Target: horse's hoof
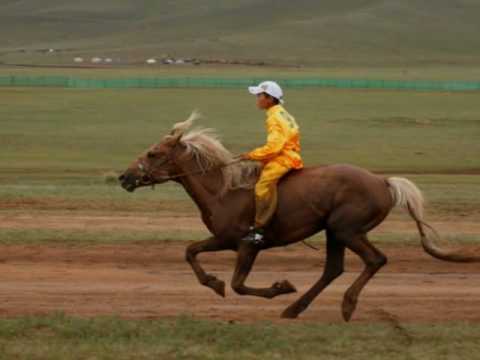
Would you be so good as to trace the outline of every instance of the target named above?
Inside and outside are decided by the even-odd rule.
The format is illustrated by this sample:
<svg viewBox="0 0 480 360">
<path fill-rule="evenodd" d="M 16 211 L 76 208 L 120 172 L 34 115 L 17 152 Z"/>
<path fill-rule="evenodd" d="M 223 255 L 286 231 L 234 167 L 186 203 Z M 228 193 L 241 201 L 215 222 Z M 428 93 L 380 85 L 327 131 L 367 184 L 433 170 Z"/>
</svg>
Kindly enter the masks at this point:
<svg viewBox="0 0 480 360">
<path fill-rule="evenodd" d="M 276 282 L 271 286 L 279 291 L 279 294 L 283 294 L 292 293 L 297 291 L 294 285 L 292 284 L 287 280 L 282 280 L 284 281 Z"/>
<path fill-rule="evenodd" d="M 346 322 L 350 321 L 351 318 L 355 310 L 357 303 L 358 302 L 347 297 L 345 297 L 342 304 L 342 313 L 343 317 Z"/>
<path fill-rule="evenodd" d="M 293 310 L 294 309 L 288 308 L 282 312 L 281 317 L 281 318 L 290 319 L 294 319 L 298 317 L 298 312 Z"/>
<path fill-rule="evenodd" d="M 208 286 L 213 290 L 219 295 L 223 297 L 225 297 L 225 282 L 221 280 L 214 278 L 215 279 L 211 279 L 208 283 Z"/>
</svg>

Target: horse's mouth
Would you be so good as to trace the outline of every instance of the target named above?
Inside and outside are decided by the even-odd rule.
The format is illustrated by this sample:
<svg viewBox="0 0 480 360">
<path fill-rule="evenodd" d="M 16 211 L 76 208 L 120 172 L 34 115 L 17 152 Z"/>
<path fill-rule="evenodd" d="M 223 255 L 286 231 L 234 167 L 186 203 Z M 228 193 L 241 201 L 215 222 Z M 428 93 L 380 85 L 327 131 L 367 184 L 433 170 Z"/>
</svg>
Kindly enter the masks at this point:
<svg viewBox="0 0 480 360">
<path fill-rule="evenodd" d="M 118 179 L 122 188 L 129 192 L 132 192 L 136 190 L 136 188 L 150 186 L 154 186 L 155 182 L 150 176 L 146 175 L 144 175 L 140 177 L 134 175 L 128 174 L 122 174 Z"/>
<path fill-rule="evenodd" d="M 142 179 L 138 179 L 133 182 L 122 182 L 121 185 L 126 191 L 131 192 L 135 191 L 136 189 L 140 187 L 153 186 L 154 182 L 149 178 L 140 178 Z"/>
</svg>

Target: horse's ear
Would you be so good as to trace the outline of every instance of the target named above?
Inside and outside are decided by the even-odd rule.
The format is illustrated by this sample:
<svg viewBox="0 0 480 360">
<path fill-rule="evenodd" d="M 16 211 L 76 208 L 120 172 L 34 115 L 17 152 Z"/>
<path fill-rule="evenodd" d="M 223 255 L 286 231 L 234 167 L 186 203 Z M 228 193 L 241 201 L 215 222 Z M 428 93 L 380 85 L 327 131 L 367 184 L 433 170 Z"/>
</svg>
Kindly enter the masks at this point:
<svg viewBox="0 0 480 360">
<path fill-rule="evenodd" d="M 184 133 L 178 132 L 176 132 L 176 133 L 172 131 L 169 135 L 165 136 L 164 141 L 166 141 L 168 144 L 173 145 L 177 144 L 180 140 L 183 134 Z"/>
<path fill-rule="evenodd" d="M 178 124 L 176 124 L 172 129 L 170 132 L 171 133 L 167 136 L 171 137 L 179 135 L 181 132 L 177 127 Z"/>
<path fill-rule="evenodd" d="M 189 117 L 186 121 L 177 123 L 173 126 L 171 131 L 169 135 L 167 135 L 164 139 L 168 144 L 174 145 L 178 143 L 187 130 L 191 128 L 195 120 L 200 119 L 201 115 L 197 110 L 193 111 Z"/>
<path fill-rule="evenodd" d="M 193 124 L 195 120 L 199 119 L 202 115 L 196 110 L 194 110 L 186 121 L 177 123 L 174 125 L 170 133 L 171 136 L 183 135 L 188 129 L 190 129 Z"/>
</svg>

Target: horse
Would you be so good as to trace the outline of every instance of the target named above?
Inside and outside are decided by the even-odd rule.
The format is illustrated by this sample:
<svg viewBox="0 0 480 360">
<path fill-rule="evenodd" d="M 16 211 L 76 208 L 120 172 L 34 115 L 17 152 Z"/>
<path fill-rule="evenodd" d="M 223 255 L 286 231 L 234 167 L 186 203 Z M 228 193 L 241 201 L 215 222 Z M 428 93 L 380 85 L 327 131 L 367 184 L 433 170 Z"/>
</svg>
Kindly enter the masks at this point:
<svg viewBox="0 0 480 360">
<path fill-rule="evenodd" d="M 182 186 L 200 210 L 202 220 L 212 235 L 206 239 L 192 243 L 186 248 L 186 259 L 201 284 L 212 289 L 218 295 L 225 297 L 225 282 L 204 271 L 197 259 L 199 253 L 229 250 L 237 251 L 236 264 L 230 287 L 238 294 L 258 296 L 271 299 L 279 295 L 296 292 L 296 288 L 287 280 L 278 281 L 265 288 L 248 287 L 245 283 L 259 252 L 265 249 L 289 245 L 303 240 L 321 231 L 326 231 L 326 260 L 323 273 L 318 281 L 302 296 L 283 311 L 282 318 L 297 318 L 330 283 L 344 272 L 345 249 L 349 249 L 361 258 L 365 268 L 343 295 L 342 314 L 345 321 L 349 321 L 356 307 L 360 292 L 368 282 L 387 262 L 387 257 L 368 240 L 367 234 L 384 220 L 394 207 L 404 208 L 416 224 L 423 248 L 430 255 L 441 260 L 457 262 L 480 262 L 480 257 L 443 249 L 427 234 L 426 229 L 438 237 L 434 229 L 424 221 L 424 198 L 417 186 L 406 178 L 379 176 L 359 167 L 344 164 L 310 167 L 292 171 L 285 175 L 278 185 L 278 207 L 273 217 L 265 229 L 263 245 L 258 245 L 242 240 L 254 220 L 255 202 L 253 189 L 262 165 L 251 161 L 241 161 L 225 148 L 213 130 L 202 128 L 192 128 L 192 124 L 200 116 L 194 112 L 186 121 L 175 124 L 170 133 L 134 160 L 118 180 L 124 189 L 131 192 L 138 188 L 173 181 Z"/>
</svg>

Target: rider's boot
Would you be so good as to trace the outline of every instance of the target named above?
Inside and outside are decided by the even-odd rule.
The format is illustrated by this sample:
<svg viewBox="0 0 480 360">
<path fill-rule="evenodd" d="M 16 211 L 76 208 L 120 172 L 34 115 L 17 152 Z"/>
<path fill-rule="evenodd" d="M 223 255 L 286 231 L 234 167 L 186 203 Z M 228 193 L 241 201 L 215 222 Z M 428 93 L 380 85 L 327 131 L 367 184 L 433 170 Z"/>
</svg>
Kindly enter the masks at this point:
<svg viewBox="0 0 480 360">
<path fill-rule="evenodd" d="M 255 228 L 254 226 L 250 226 L 248 234 L 244 237 L 241 239 L 244 241 L 249 242 L 256 246 L 260 246 L 264 245 L 264 229 L 262 228 Z"/>
</svg>

